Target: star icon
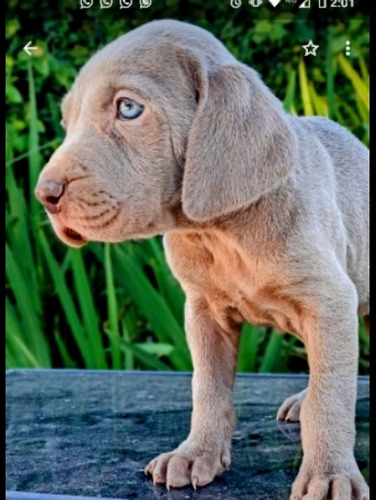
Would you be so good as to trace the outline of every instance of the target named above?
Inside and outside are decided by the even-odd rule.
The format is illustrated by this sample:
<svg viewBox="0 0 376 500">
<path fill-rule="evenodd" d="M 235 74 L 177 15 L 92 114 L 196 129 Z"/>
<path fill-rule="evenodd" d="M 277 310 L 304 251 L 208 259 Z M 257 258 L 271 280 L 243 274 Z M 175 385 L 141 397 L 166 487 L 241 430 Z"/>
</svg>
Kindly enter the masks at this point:
<svg viewBox="0 0 376 500">
<path fill-rule="evenodd" d="M 316 52 L 319 47 L 319 45 L 315 45 L 311 39 L 307 45 L 303 45 L 302 48 L 304 48 L 305 52 L 304 57 L 311 55 L 315 56 L 317 55 Z"/>
</svg>

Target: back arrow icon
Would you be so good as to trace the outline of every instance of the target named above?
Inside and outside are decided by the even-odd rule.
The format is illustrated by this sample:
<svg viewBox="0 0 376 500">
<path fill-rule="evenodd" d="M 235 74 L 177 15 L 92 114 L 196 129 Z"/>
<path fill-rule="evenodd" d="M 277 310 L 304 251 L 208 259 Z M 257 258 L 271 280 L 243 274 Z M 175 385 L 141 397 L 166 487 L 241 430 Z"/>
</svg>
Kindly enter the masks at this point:
<svg viewBox="0 0 376 500">
<path fill-rule="evenodd" d="M 31 50 L 32 51 L 37 50 L 37 47 L 35 46 L 31 46 L 32 42 L 30 40 L 23 48 L 23 49 L 30 57 L 32 54 Z"/>
</svg>

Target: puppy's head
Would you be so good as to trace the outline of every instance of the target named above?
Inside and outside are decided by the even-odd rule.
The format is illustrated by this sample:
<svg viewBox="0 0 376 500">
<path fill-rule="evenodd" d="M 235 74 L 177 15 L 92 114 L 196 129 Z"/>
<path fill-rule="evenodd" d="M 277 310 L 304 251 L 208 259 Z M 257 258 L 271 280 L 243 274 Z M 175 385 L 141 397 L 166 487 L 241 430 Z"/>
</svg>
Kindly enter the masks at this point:
<svg viewBox="0 0 376 500">
<path fill-rule="evenodd" d="M 155 21 L 122 36 L 93 56 L 80 72 L 72 88 L 63 101 L 62 109 L 66 138 L 42 171 L 35 191 L 38 198 L 44 205 L 57 235 L 69 245 L 80 246 L 89 240 L 113 242 L 163 233 L 175 227 L 174 208 L 180 203 L 188 219 L 202 222 L 236 210 L 250 204 L 282 181 L 293 167 L 295 156 L 295 141 L 279 102 L 262 83 L 253 70 L 237 62 L 219 41 L 206 31 L 188 24 L 175 21 Z"/>
</svg>

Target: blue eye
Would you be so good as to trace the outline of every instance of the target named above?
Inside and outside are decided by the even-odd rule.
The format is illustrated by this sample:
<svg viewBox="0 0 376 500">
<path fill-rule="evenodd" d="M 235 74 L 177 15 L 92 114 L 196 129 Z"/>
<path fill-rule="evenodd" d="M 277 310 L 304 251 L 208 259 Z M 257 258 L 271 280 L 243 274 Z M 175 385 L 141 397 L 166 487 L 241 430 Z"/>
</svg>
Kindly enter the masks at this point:
<svg viewBox="0 0 376 500">
<path fill-rule="evenodd" d="M 119 118 L 125 120 L 129 120 L 137 118 L 141 115 L 144 109 L 144 106 L 128 99 L 124 98 L 117 101 L 117 110 Z"/>
</svg>

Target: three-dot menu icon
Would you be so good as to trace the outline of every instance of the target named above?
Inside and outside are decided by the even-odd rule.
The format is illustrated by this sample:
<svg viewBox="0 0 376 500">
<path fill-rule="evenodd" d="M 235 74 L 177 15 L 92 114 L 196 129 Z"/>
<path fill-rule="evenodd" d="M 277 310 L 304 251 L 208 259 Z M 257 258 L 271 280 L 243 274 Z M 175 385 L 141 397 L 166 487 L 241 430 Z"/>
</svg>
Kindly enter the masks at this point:
<svg viewBox="0 0 376 500">
<path fill-rule="evenodd" d="M 351 54 L 351 43 L 348 39 L 345 44 L 345 55 L 349 57 Z"/>
</svg>

